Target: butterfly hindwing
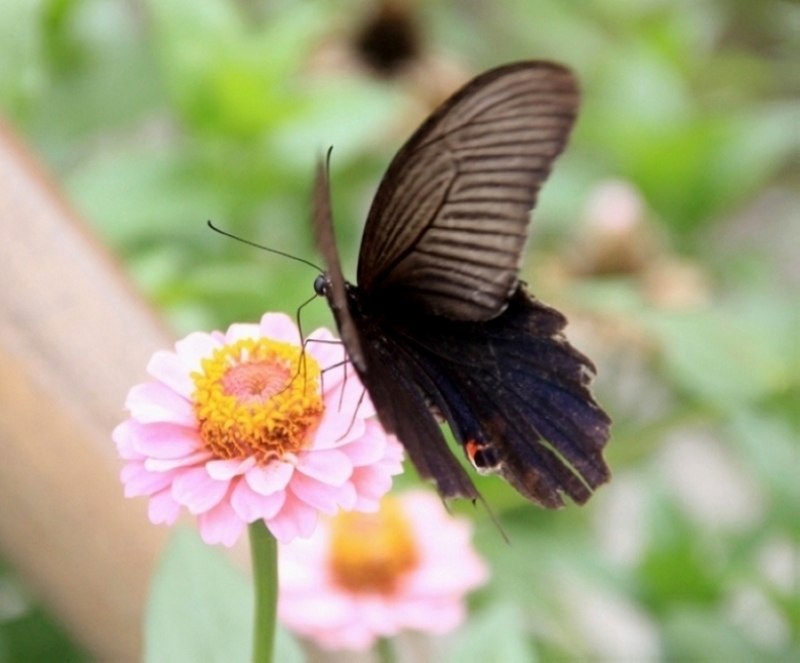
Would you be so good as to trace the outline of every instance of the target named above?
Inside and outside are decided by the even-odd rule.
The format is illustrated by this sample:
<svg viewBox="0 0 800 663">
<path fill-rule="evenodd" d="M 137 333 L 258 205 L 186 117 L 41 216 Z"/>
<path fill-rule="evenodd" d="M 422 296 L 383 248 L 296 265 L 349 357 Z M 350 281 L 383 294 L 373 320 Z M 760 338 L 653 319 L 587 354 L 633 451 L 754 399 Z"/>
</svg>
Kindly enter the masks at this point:
<svg viewBox="0 0 800 663">
<path fill-rule="evenodd" d="M 409 372 L 408 378 L 426 391 L 426 397 L 446 417 L 455 435 L 468 452 L 470 443 L 497 457 L 497 466 L 490 469 L 502 475 L 528 498 L 550 508 L 563 505 L 562 492 L 578 503 L 586 502 L 593 489 L 608 480 L 609 473 L 602 456 L 610 421 L 593 399 L 587 386 L 595 367 L 560 335 L 566 320 L 561 314 L 531 299 L 520 285 L 503 315 L 486 323 L 457 323 L 443 319 L 414 317 L 399 309 L 384 312 L 381 327 L 396 349 L 394 356 L 403 356 L 402 366 Z"/>
</svg>

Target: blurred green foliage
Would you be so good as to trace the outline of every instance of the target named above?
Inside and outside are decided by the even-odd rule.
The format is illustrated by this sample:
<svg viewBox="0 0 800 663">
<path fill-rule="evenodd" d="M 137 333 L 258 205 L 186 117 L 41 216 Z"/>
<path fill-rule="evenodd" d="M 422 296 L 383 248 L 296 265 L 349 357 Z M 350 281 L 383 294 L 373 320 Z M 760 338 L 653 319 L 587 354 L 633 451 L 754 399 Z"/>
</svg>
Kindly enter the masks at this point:
<svg viewBox="0 0 800 663">
<path fill-rule="evenodd" d="M 428 0 L 416 3 L 424 53 L 414 70 L 474 73 L 516 58 L 554 59 L 575 69 L 583 85 L 584 101 L 573 141 L 544 191 L 535 216 L 525 277 L 544 300 L 570 313 L 575 342 L 598 363 L 597 395 L 616 421 L 607 454 L 616 477 L 584 508 L 548 513 L 529 506 L 498 479 L 478 479 L 480 487 L 513 543 L 505 544 L 484 512 L 464 504 L 454 508 L 476 520 L 478 546 L 494 567 L 493 583 L 473 597 L 471 621 L 462 631 L 435 644 L 444 660 L 558 661 L 563 660 L 800 661 L 800 199 L 798 170 L 800 139 L 800 6 L 787 0 L 583 0 L 505 0 L 498 2 Z M 207 218 L 249 240 L 314 260 L 307 210 L 313 163 L 332 144 L 332 182 L 337 230 L 347 273 L 353 275 L 360 229 L 380 175 L 403 140 L 430 109 L 418 75 L 379 80 L 353 64 L 348 40 L 369 11 L 367 2 L 249 0 L 4 0 L 0 5 L 0 109 L 50 165 L 71 197 L 178 333 L 257 319 L 266 309 L 292 312 L 312 294 L 313 270 L 225 239 L 205 229 Z M 610 178 L 627 182 L 643 203 L 639 228 L 656 246 L 631 268 L 605 269 L 592 269 L 591 249 L 599 243 L 586 202 Z M 0 586 L 0 661 L 82 659 L 29 601 L 27 611 L 5 611 L 7 592 Z M 304 311 L 306 328 L 332 323 L 323 302 Z M 637 236 L 616 238 L 638 251 Z"/>
<path fill-rule="evenodd" d="M 222 549 L 209 547 L 201 541 L 197 533 L 177 527 L 161 559 L 153 581 L 145 625 L 144 658 L 149 663 L 172 663 L 202 661 L 250 661 L 254 601 L 252 584 L 240 570 L 233 567 Z M 300 648 L 280 625 L 276 630 L 275 660 L 284 663 L 300 663 L 304 658 Z"/>
</svg>

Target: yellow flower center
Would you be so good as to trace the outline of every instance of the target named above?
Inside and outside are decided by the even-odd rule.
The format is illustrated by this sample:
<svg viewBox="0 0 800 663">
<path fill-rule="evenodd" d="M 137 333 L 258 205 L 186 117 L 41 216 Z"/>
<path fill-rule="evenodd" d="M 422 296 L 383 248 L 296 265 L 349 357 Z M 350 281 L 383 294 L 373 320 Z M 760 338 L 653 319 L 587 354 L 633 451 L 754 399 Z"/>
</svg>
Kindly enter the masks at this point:
<svg viewBox="0 0 800 663">
<path fill-rule="evenodd" d="M 324 408 L 319 386 L 320 368 L 314 359 L 295 346 L 267 339 L 244 339 L 215 350 L 212 356 L 201 361 L 202 372 L 191 374 L 196 387 L 193 399 L 204 447 L 220 459 L 239 459 L 254 456 L 261 465 L 308 447 Z"/>
<path fill-rule="evenodd" d="M 411 526 L 397 501 L 387 496 L 382 500 L 381 508 L 377 513 L 341 512 L 332 520 L 330 569 L 335 583 L 344 590 L 354 593 L 368 593 L 391 594 L 396 590 L 398 581 L 418 564 L 419 556 Z"/>
</svg>

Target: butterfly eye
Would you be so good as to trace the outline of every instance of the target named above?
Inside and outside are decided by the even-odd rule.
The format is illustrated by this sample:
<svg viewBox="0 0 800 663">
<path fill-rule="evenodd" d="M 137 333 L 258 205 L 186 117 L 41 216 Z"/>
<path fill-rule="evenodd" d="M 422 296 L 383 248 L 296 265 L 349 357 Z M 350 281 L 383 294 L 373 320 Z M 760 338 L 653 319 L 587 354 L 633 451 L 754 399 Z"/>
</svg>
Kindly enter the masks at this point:
<svg viewBox="0 0 800 663">
<path fill-rule="evenodd" d="M 326 296 L 327 285 L 326 280 L 324 275 L 320 274 L 315 279 L 313 287 L 316 294 L 320 296 Z"/>
</svg>

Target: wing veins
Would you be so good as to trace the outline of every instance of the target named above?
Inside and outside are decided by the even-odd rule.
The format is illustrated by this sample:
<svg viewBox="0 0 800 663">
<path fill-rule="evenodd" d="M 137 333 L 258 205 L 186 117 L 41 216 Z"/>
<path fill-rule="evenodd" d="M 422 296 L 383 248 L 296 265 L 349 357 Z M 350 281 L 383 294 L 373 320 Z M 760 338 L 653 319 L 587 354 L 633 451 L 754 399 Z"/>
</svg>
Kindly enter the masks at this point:
<svg viewBox="0 0 800 663">
<path fill-rule="evenodd" d="M 378 190 L 367 221 L 359 263 L 359 284 L 370 296 L 385 288 L 414 290 L 416 301 L 426 313 L 464 320 L 486 320 L 503 309 L 517 275 L 533 205 L 555 157 L 562 151 L 576 114 L 578 90 L 570 71 L 549 63 L 526 62 L 502 67 L 474 80 L 436 110 L 398 152 Z M 421 268 L 432 279 L 429 262 L 446 259 L 450 282 L 428 302 L 420 289 Z M 459 296 L 469 295 L 469 288 L 475 292 L 471 300 L 449 302 L 447 292 L 461 281 Z M 477 242 L 464 241 L 466 235 L 490 241 L 494 246 L 476 246 Z M 460 260 L 477 270 L 476 274 L 467 273 L 469 269 L 453 271 Z M 485 231 L 469 227 L 487 223 Z"/>
</svg>

